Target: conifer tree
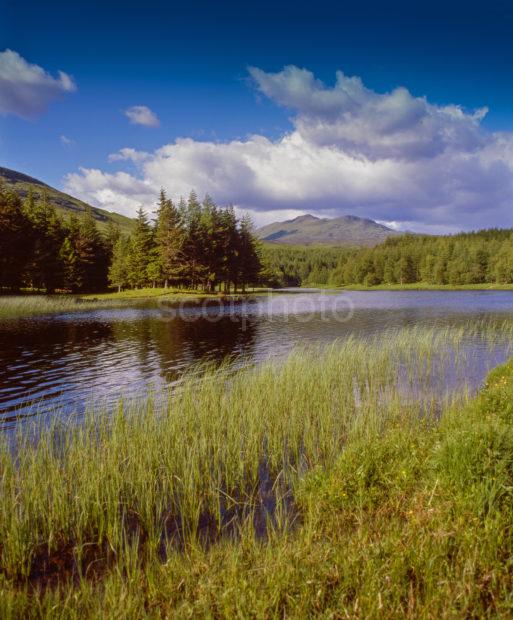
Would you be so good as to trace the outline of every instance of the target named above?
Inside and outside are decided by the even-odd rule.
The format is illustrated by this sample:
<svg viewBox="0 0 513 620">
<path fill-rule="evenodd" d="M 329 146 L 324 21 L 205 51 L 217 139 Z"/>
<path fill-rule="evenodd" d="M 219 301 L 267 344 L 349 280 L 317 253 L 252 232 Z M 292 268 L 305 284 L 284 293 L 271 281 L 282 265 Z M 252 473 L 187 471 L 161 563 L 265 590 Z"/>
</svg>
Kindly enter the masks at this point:
<svg viewBox="0 0 513 620">
<path fill-rule="evenodd" d="M 81 281 L 80 288 L 84 290 L 91 291 L 100 290 L 106 286 L 107 276 L 107 259 L 103 242 L 91 210 L 87 209 L 79 224 L 75 245 L 75 249 L 78 260 L 78 267 Z"/>
<path fill-rule="evenodd" d="M 181 263 L 182 259 L 182 248 L 184 241 L 184 233 L 181 222 L 180 213 L 171 200 L 167 198 L 163 188 L 161 191 L 155 230 L 155 245 L 160 261 L 160 274 L 167 289 L 169 282 L 177 283 L 183 275 L 183 271 Z"/>
<path fill-rule="evenodd" d="M 152 244 L 152 233 L 146 213 L 141 206 L 137 213 L 136 223 L 134 231 L 130 239 L 129 274 L 129 279 L 132 286 L 136 288 L 144 287 L 148 282 L 148 275 L 147 271 L 151 256 Z"/>
<path fill-rule="evenodd" d="M 241 220 L 239 228 L 239 253 L 238 257 L 239 275 L 239 280 L 242 286 L 242 291 L 245 292 L 246 285 L 257 283 L 262 266 L 257 243 L 253 233 L 253 225 L 250 217 L 247 213 Z M 318 284 L 322 283 L 322 278 L 318 276 Z"/>
<path fill-rule="evenodd" d="M 27 239 L 29 231 L 29 223 L 23 211 L 21 202 L 17 194 L 7 191 L 0 184 L 0 289 L 6 287 L 16 291 L 22 284 L 22 275 L 27 256 Z"/>
<path fill-rule="evenodd" d="M 31 223 L 32 239 L 31 255 L 27 270 L 28 279 L 33 288 L 45 288 L 47 293 L 53 293 L 62 282 L 62 266 L 59 253 L 64 237 L 63 227 L 54 207 L 50 203 L 46 192 L 44 191 L 39 202 L 27 205 L 27 213 Z"/>
<path fill-rule="evenodd" d="M 108 274 L 108 278 L 111 285 L 118 287 L 118 292 L 130 285 L 130 267 L 129 252 L 131 247 L 130 240 L 124 236 L 120 236 L 116 242 L 113 250 L 111 262 Z"/>
<path fill-rule="evenodd" d="M 69 237 L 66 237 L 60 249 L 59 255 L 62 266 L 62 285 L 71 292 L 75 292 L 79 290 L 81 285 L 78 257 L 74 247 Z"/>
</svg>

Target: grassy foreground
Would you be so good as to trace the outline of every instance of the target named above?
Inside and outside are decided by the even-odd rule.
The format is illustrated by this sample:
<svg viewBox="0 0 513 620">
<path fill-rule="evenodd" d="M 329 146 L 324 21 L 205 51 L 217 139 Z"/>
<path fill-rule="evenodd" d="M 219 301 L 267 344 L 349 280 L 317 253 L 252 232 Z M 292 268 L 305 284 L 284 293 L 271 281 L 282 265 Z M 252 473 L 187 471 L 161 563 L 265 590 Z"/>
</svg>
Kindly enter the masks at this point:
<svg viewBox="0 0 513 620">
<path fill-rule="evenodd" d="M 38 442 L 28 430 L 18 436 L 16 449 L 5 440 L 0 448 L 0 617 L 114 617 L 119 618 L 168 617 L 269 618 L 322 616 L 367 618 L 510 617 L 513 612 L 513 362 L 493 372 L 475 400 L 461 393 L 445 403 L 441 416 L 438 398 L 429 389 L 434 376 L 443 379 L 449 360 L 437 354 L 448 342 L 458 351 L 463 332 L 414 331 L 372 343 L 353 340 L 324 350 L 301 350 L 279 365 L 269 363 L 227 375 L 224 370 L 207 370 L 202 380 L 192 375 L 168 399 L 121 403 L 112 418 L 91 412 L 83 426 L 60 424 L 41 432 Z M 403 396 L 408 384 L 424 395 L 421 400 Z M 396 389 L 399 372 L 404 390 Z"/>
</svg>

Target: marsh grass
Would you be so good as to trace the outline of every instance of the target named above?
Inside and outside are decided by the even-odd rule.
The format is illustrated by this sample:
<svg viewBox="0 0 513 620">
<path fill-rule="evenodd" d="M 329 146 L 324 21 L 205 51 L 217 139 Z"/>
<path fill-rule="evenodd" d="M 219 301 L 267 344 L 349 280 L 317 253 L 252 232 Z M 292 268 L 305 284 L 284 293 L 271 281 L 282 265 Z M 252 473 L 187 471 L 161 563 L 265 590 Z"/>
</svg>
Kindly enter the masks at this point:
<svg viewBox="0 0 513 620">
<path fill-rule="evenodd" d="M 23 428 L 14 441 L 5 436 L 0 447 L 0 607 L 3 616 L 118 617 L 305 617 L 310 615 L 369 617 L 505 614 L 512 609 L 510 568 L 513 443 L 510 370 L 495 371 L 480 397 L 473 401 L 464 386 L 452 395 L 435 388 L 454 364 L 467 334 L 464 329 L 440 331 L 415 329 L 368 341 L 352 339 L 326 348 L 303 348 L 284 360 L 238 370 L 208 368 L 184 379 L 168 398 L 121 402 L 114 412 L 89 411 L 82 423 L 57 421 L 49 428 Z"/>
<path fill-rule="evenodd" d="M 77 311 L 81 312 L 109 308 L 117 308 L 137 305 L 154 304 L 167 304 L 196 303 L 210 300 L 217 301 L 221 298 L 215 294 L 209 294 L 199 291 L 178 289 L 149 288 L 119 292 L 84 295 L 63 294 L 59 295 L 40 295 L 36 294 L 20 295 L 8 295 L 0 296 L 0 320 L 6 319 L 48 314 L 68 313 Z M 265 289 L 257 290 L 243 294 L 232 294 L 221 297 L 234 301 L 246 299 L 250 295 L 257 295 L 265 293 Z"/>
<path fill-rule="evenodd" d="M 73 295 L 56 295 L 52 296 L 42 295 L 23 295 L 18 296 L 0 296 L 0 320 L 28 316 L 62 313 L 93 310 L 102 308 L 115 307 L 126 305 L 127 301 L 117 300 L 85 300 Z"/>
</svg>

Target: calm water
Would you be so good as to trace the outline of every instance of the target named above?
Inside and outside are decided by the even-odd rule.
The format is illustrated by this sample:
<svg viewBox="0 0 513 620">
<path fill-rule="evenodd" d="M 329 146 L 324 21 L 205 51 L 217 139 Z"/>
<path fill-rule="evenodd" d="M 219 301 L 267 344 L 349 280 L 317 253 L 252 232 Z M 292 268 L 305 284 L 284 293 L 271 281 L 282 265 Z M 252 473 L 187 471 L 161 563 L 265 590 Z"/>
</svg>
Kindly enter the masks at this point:
<svg viewBox="0 0 513 620">
<path fill-rule="evenodd" d="M 57 410 L 81 412 L 85 401 L 113 403 L 122 395 L 134 395 L 148 389 L 161 390 L 179 379 L 186 369 L 204 360 L 222 360 L 227 356 L 252 361 L 283 356 L 296 345 L 308 343 L 329 343 L 352 334 L 360 336 L 379 335 L 390 329 L 406 326 L 458 326 L 489 319 L 513 320 L 513 293 L 485 291 L 440 292 L 418 291 L 396 292 L 354 292 L 328 293 L 320 291 L 298 292 L 291 291 L 254 298 L 250 301 L 220 308 L 218 304 L 177 309 L 163 305 L 56 315 L 0 322 L 0 427 L 14 426 L 16 416 L 51 415 Z M 499 337 L 495 347 L 488 346 L 475 335 L 465 344 L 464 351 L 468 361 L 465 380 L 478 387 L 488 370 L 511 354 L 511 342 Z"/>
</svg>

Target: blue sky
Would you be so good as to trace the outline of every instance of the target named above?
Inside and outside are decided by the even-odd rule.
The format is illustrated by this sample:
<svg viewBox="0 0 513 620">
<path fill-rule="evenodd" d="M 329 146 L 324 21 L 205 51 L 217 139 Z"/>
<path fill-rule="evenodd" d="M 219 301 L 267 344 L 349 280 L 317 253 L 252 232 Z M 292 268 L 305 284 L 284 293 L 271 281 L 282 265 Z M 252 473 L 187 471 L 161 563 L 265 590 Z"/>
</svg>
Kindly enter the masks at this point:
<svg viewBox="0 0 513 620">
<path fill-rule="evenodd" d="M 22 101 L 4 94 L 19 87 L 10 76 L 0 83 L 0 165 L 23 171 L 106 208 L 131 214 L 139 203 L 149 206 L 161 183 L 175 196 L 194 185 L 199 192 L 209 191 L 221 202 L 232 201 L 262 222 L 309 212 L 330 216 L 348 212 L 418 230 L 449 231 L 495 224 L 513 226 L 513 146 L 509 145 L 513 124 L 513 5 L 509 3 L 430 2 L 417 6 L 411 2 L 258 2 L 137 2 L 19 2 L 0 0 L 0 51 L 8 49 L 19 55 L 6 60 L 40 66 L 48 80 L 43 90 L 23 90 L 18 97 L 42 98 L 38 110 L 24 110 Z M 353 87 L 342 79 L 334 90 L 336 72 L 359 77 L 363 86 L 355 107 L 341 96 Z M 126 112 L 134 106 L 145 106 L 159 122 L 132 123 Z M 64 71 L 72 82 L 58 82 L 58 71 Z M 390 96 L 400 86 L 409 91 Z"/>
</svg>

